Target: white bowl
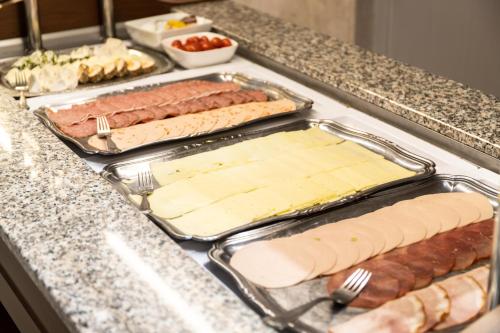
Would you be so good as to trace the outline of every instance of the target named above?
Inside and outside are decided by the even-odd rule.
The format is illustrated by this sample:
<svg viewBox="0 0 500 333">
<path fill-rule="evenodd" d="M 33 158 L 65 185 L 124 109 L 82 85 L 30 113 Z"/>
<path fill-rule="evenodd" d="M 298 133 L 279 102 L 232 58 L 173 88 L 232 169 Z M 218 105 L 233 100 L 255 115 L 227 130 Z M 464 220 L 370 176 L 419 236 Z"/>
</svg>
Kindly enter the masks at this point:
<svg viewBox="0 0 500 333">
<path fill-rule="evenodd" d="M 212 21 L 202 17 L 196 16 L 197 22 L 186 27 L 182 28 L 166 30 L 156 30 L 156 21 L 166 22 L 171 19 L 180 20 L 188 15 L 184 13 L 173 13 L 168 14 L 155 16 L 128 21 L 124 23 L 128 33 L 134 42 L 158 50 L 162 51 L 161 42 L 162 40 L 169 37 L 181 35 L 189 33 L 210 31 L 212 25 Z"/>
<path fill-rule="evenodd" d="M 176 48 L 171 45 L 174 40 L 178 39 L 183 43 L 190 37 L 196 36 L 200 37 L 205 36 L 209 39 L 216 37 L 223 39 L 228 37 L 219 34 L 208 32 L 201 33 L 193 33 L 164 39 L 161 43 L 165 51 L 172 59 L 185 68 L 194 68 L 201 67 L 223 63 L 229 61 L 234 55 L 238 46 L 237 42 L 231 39 L 230 40 L 232 45 L 220 48 L 205 51 L 191 52 L 186 51 Z"/>
</svg>

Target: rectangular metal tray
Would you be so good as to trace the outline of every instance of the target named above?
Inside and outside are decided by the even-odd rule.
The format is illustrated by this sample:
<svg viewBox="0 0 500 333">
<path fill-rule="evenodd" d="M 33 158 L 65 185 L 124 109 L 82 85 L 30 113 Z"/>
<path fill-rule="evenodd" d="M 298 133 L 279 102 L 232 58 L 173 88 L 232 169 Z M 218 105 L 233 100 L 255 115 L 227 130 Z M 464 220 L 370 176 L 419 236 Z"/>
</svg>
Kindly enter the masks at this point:
<svg viewBox="0 0 500 333">
<path fill-rule="evenodd" d="M 258 311 L 267 315 L 277 315 L 315 298 L 325 296 L 327 277 L 311 280 L 289 288 L 269 289 L 257 286 L 248 280 L 232 268 L 229 264 L 232 255 L 243 246 L 256 241 L 294 235 L 317 226 L 359 216 L 400 201 L 426 194 L 448 192 L 469 192 L 474 191 L 486 195 L 490 200 L 493 206 L 498 207 L 497 197 L 498 191 L 469 177 L 446 175 L 434 175 L 433 177 L 417 182 L 390 189 L 373 194 L 362 200 L 346 206 L 312 217 L 295 220 L 291 220 L 234 235 L 221 242 L 214 244 L 208 253 L 210 260 L 223 270 L 229 274 L 236 284 L 243 297 Z M 328 303 L 322 303 L 314 308 L 295 323 L 289 323 L 288 328 L 300 332 L 325 332 L 332 319 L 332 314 Z M 358 309 L 348 308 L 334 316 L 335 322 L 342 322 L 364 311 Z M 445 332 L 457 332 L 464 328 L 461 325 Z"/>
<path fill-rule="evenodd" d="M 418 156 L 382 138 L 344 126 L 331 120 L 306 119 L 291 122 L 286 124 L 235 135 L 223 135 L 210 137 L 206 140 L 201 140 L 189 145 L 171 149 L 161 153 L 128 160 L 108 165 L 101 174 L 106 179 L 130 202 L 135 205 L 128 195 L 135 193 L 137 188 L 137 176 L 138 172 L 148 169 L 150 162 L 174 160 L 182 157 L 216 149 L 254 138 L 260 137 L 283 131 L 303 130 L 313 127 L 317 127 L 326 132 L 357 143 L 383 156 L 387 159 L 405 168 L 417 172 L 414 176 L 380 185 L 335 201 L 299 210 L 291 213 L 264 219 L 211 236 L 202 236 L 186 234 L 177 229 L 167 220 L 151 214 L 146 214 L 156 223 L 173 237 L 181 239 L 192 239 L 200 241 L 213 241 L 229 235 L 246 229 L 253 228 L 275 221 L 303 216 L 324 211 L 333 207 L 342 205 L 383 189 L 403 183 L 430 177 L 435 171 L 433 162 Z"/>
<path fill-rule="evenodd" d="M 43 96 L 67 92 L 70 91 L 79 91 L 120 84 L 151 76 L 170 72 L 174 67 L 174 63 L 162 53 L 150 50 L 144 47 L 127 43 L 128 50 L 131 55 L 139 55 L 144 54 L 152 58 L 155 62 L 156 66 L 153 71 L 135 76 L 125 76 L 121 78 L 116 78 L 95 83 L 80 84 L 75 88 L 76 89 L 56 92 L 46 92 L 34 93 L 30 92 L 26 93 L 26 97 L 32 97 Z M 3 87 L 2 92 L 5 92 L 14 97 L 20 97 L 19 92 L 9 85 L 5 77 L 11 66 L 19 57 L 4 59 L 0 64 L 0 83 Z M 68 48 L 70 49 L 57 50 L 56 53 L 68 53 L 77 48 Z"/>
<path fill-rule="evenodd" d="M 191 138 L 225 131 L 249 124 L 263 121 L 270 118 L 286 116 L 310 109 L 313 103 L 311 100 L 273 83 L 253 78 L 243 74 L 237 73 L 214 73 L 206 75 L 167 83 L 147 85 L 124 90 L 116 91 L 112 93 L 96 96 L 91 98 L 77 99 L 63 103 L 44 106 L 34 111 L 35 115 L 39 117 L 44 124 L 56 135 L 77 145 L 85 153 L 92 154 L 113 155 L 136 149 L 161 143 L 177 141 L 181 139 Z M 266 93 L 270 100 L 275 100 L 285 98 L 291 100 L 297 105 L 294 111 L 272 115 L 209 132 L 199 133 L 157 141 L 152 143 L 142 144 L 135 147 L 119 151 L 100 150 L 92 146 L 87 143 L 88 138 L 83 138 L 77 139 L 64 134 L 48 117 L 46 113 L 46 109 L 63 109 L 75 104 L 80 104 L 90 102 L 101 96 L 121 94 L 133 91 L 142 91 L 151 89 L 157 87 L 187 80 L 203 80 L 215 82 L 233 82 L 238 84 L 244 89 L 258 89 Z"/>
</svg>

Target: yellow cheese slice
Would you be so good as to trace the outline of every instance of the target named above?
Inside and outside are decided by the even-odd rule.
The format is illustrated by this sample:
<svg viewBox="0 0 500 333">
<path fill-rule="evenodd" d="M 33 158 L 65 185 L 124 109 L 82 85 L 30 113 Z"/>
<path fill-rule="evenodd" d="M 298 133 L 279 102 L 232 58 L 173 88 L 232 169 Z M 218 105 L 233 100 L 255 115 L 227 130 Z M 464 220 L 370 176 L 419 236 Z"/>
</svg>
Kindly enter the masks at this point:
<svg viewBox="0 0 500 333">
<path fill-rule="evenodd" d="M 379 154 L 376 153 L 364 147 L 363 146 L 352 141 L 345 141 L 341 143 L 342 147 L 351 151 L 356 152 L 365 156 L 371 159 L 375 159 L 376 160 L 380 159 L 384 159 L 383 155 Z"/>
<path fill-rule="evenodd" d="M 398 178 L 395 179 L 401 179 L 409 177 L 416 175 L 416 172 L 405 168 L 392 162 L 385 159 L 379 159 L 375 161 L 372 162 L 376 165 L 384 170 Z"/>
<path fill-rule="evenodd" d="M 329 173 L 320 173 L 310 177 L 310 181 L 318 185 L 324 186 L 332 192 L 332 196 L 330 197 L 330 201 L 355 193 L 356 189 L 350 184 L 337 177 Z"/>
<path fill-rule="evenodd" d="M 362 173 L 359 172 L 359 170 L 355 170 L 351 167 L 344 167 L 331 171 L 330 174 L 332 175 L 339 179 L 340 179 L 351 185 L 357 191 L 361 191 L 377 185 L 377 183 L 372 180 Z"/>
</svg>

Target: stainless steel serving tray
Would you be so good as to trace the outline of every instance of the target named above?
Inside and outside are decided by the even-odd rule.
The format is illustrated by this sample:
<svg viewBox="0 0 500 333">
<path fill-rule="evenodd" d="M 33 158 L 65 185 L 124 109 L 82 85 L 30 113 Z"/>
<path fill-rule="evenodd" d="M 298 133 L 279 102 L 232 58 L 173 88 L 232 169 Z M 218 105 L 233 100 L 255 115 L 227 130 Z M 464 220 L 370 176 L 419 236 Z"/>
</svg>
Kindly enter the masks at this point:
<svg viewBox="0 0 500 333">
<path fill-rule="evenodd" d="M 75 144 L 85 153 L 92 154 L 113 155 L 136 149 L 161 143 L 169 142 L 211 134 L 229 130 L 238 127 L 272 118 L 293 114 L 310 109 L 313 103 L 311 100 L 280 86 L 267 81 L 259 80 L 243 74 L 237 73 L 215 73 L 191 78 L 167 83 L 147 85 L 118 91 L 108 94 L 104 94 L 90 98 L 76 99 L 60 104 L 47 105 L 36 110 L 34 112 L 50 130 L 58 136 Z M 89 145 L 86 138 L 77 139 L 64 134 L 47 116 L 46 109 L 64 109 L 76 104 L 80 104 L 90 102 L 101 96 L 121 94 L 133 91 L 142 91 L 165 85 L 188 80 L 203 80 L 215 82 L 233 82 L 238 84 L 244 89 L 258 89 L 266 93 L 270 100 L 275 100 L 285 98 L 293 101 L 296 105 L 296 110 L 263 117 L 236 125 L 208 132 L 198 133 L 185 136 L 177 137 L 139 145 L 135 147 L 119 151 L 101 150 Z"/>
<path fill-rule="evenodd" d="M 299 210 L 291 213 L 264 219 L 211 236 L 202 236 L 183 233 L 172 225 L 167 220 L 151 214 L 146 214 L 156 223 L 173 237 L 181 239 L 192 239 L 200 241 L 212 241 L 246 229 L 253 228 L 275 221 L 303 216 L 324 211 L 333 207 L 342 205 L 383 189 L 400 184 L 426 178 L 432 175 L 435 171 L 433 162 L 418 156 L 382 138 L 344 126 L 331 120 L 306 119 L 299 120 L 265 129 L 234 135 L 225 135 L 215 136 L 187 145 L 149 156 L 140 157 L 108 165 L 101 174 L 106 179 L 114 185 L 117 190 L 127 198 L 132 204 L 137 205 L 131 200 L 129 195 L 135 193 L 137 188 L 136 180 L 138 172 L 148 169 L 150 162 L 174 160 L 182 157 L 216 149 L 243 141 L 283 131 L 303 130 L 313 127 L 318 127 L 327 133 L 336 135 L 344 139 L 353 141 L 383 156 L 387 159 L 401 166 L 416 172 L 414 176 L 380 185 L 335 201 Z"/>
<path fill-rule="evenodd" d="M 75 89 L 55 92 L 46 92 L 34 93 L 30 92 L 26 93 L 26 97 L 32 97 L 43 96 L 71 91 L 78 91 L 91 89 L 119 84 L 143 78 L 168 72 L 172 70 L 175 65 L 170 59 L 160 52 L 150 50 L 140 46 L 127 43 L 128 50 L 131 55 L 146 55 L 152 58 L 155 62 L 155 69 L 151 72 L 133 76 L 128 75 L 120 78 L 114 78 L 110 80 L 105 80 L 95 83 L 79 84 Z M 0 63 L 0 83 L 3 87 L 2 91 L 4 91 L 14 97 L 19 97 L 19 92 L 14 89 L 7 81 L 5 77 L 11 66 L 19 57 L 15 57 L 2 60 Z M 77 48 L 71 48 L 54 51 L 59 54 L 70 52 Z"/>
<path fill-rule="evenodd" d="M 278 315 L 283 312 L 318 297 L 325 296 L 327 277 L 305 282 L 293 287 L 277 289 L 268 289 L 260 287 L 247 280 L 229 265 L 230 258 L 237 250 L 246 245 L 256 241 L 294 235 L 317 226 L 349 218 L 356 217 L 394 203 L 426 194 L 448 192 L 469 192 L 474 191 L 486 195 L 490 200 L 493 206 L 498 207 L 497 197 L 498 191 L 469 177 L 445 175 L 435 175 L 435 176 L 415 183 L 411 183 L 373 194 L 361 201 L 312 217 L 296 220 L 290 220 L 261 228 L 240 233 L 230 237 L 224 241 L 214 244 L 208 253 L 210 260 L 230 275 L 246 300 L 261 313 L 268 315 Z M 295 323 L 289 323 L 288 328 L 300 332 L 325 332 L 332 319 L 332 314 L 328 303 L 322 303 L 313 309 L 300 320 Z M 348 308 L 334 316 L 335 322 L 342 322 L 364 311 L 360 309 Z M 459 332 L 464 326 L 459 326 L 445 332 Z"/>
</svg>

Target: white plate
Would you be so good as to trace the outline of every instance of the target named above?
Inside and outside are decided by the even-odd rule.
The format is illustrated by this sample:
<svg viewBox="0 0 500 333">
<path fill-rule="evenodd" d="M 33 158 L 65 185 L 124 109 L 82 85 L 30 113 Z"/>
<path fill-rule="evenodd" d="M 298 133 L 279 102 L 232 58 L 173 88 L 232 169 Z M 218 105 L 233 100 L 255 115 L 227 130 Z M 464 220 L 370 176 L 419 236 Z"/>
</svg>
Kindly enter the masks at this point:
<svg viewBox="0 0 500 333">
<path fill-rule="evenodd" d="M 212 21 L 202 17 L 196 16 L 197 23 L 189 25 L 189 26 L 182 28 L 167 30 L 156 30 L 156 22 L 160 21 L 164 23 L 171 19 L 176 20 L 180 20 L 188 15 L 184 13 L 170 13 L 172 14 L 167 14 L 149 17 L 125 22 L 125 26 L 128 33 L 134 42 L 158 50 L 162 51 L 161 42 L 164 38 L 197 32 L 210 31 L 212 25 Z"/>
<path fill-rule="evenodd" d="M 193 33 L 169 38 L 162 40 L 162 45 L 166 53 L 175 61 L 183 67 L 188 69 L 193 68 L 201 67 L 223 63 L 229 61 L 234 55 L 239 44 L 235 40 L 230 39 L 232 45 L 225 47 L 204 51 L 192 52 L 185 51 L 171 46 L 172 42 L 177 39 L 183 43 L 190 37 L 196 36 L 200 37 L 205 36 L 209 39 L 216 37 L 223 39 L 228 37 L 219 34 L 208 32 L 202 33 Z"/>
</svg>

